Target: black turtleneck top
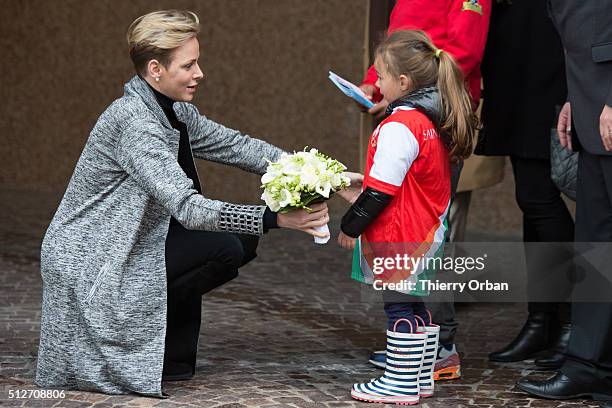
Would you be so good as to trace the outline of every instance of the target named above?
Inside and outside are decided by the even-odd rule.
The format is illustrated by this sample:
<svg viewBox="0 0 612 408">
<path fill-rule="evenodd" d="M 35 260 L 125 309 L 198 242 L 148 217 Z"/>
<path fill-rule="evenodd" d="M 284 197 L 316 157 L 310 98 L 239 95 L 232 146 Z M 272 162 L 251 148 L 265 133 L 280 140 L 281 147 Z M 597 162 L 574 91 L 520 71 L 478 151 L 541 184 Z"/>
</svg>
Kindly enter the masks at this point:
<svg viewBox="0 0 612 408">
<path fill-rule="evenodd" d="M 174 100 L 159 92 L 149 85 L 157 101 L 170 123 L 172 127 L 180 132 L 179 148 L 178 153 L 178 163 L 188 177 L 193 181 L 194 187 L 201 195 L 202 191 L 193 157 L 186 125 L 183 122 L 179 121 L 173 108 Z M 277 214 L 266 208 L 263 218 L 263 228 L 265 233 L 272 228 L 278 228 L 277 221 Z M 172 216 L 170 226 L 177 226 L 181 224 Z"/>
</svg>

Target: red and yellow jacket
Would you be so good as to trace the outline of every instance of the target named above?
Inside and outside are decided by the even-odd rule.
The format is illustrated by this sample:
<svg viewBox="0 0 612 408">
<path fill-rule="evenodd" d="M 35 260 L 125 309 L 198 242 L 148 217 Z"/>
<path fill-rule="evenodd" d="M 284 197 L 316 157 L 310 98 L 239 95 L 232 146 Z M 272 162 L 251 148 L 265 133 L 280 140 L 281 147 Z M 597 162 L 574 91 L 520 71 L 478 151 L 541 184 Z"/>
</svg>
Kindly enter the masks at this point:
<svg viewBox="0 0 612 408">
<path fill-rule="evenodd" d="M 481 78 L 480 67 L 486 42 L 491 10 L 491 0 L 398 0 L 392 11 L 388 29 L 389 33 L 402 29 L 417 29 L 425 31 L 433 41 L 434 45 L 453 56 L 464 73 L 470 94 L 476 107 L 480 99 Z M 371 65 L 362 84 L 376 85 L 377 76 L 374 67 Z M 379 101 L 381 96 L 378 92 L 374 100 Z"/>
</svg>

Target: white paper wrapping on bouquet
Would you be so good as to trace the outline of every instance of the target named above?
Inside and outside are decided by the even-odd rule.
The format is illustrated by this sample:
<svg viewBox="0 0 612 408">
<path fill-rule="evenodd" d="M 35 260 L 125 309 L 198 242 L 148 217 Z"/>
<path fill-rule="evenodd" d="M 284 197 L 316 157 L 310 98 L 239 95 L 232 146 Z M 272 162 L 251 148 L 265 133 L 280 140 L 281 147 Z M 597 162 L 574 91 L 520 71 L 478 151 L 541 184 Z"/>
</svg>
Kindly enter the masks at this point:
<svg viewBox="0 0 612 408">
<path fill-rule="evenodd" d="M 324 238 L 314 237 L 314 242 L 318 244 L 326 244 L 330 239 L 330 231 L 328 227 L 328 223 L 323 226 L 315 227 L 314 229 L 318 232 L 326 233 L 328 235 Z"/>
</svg>

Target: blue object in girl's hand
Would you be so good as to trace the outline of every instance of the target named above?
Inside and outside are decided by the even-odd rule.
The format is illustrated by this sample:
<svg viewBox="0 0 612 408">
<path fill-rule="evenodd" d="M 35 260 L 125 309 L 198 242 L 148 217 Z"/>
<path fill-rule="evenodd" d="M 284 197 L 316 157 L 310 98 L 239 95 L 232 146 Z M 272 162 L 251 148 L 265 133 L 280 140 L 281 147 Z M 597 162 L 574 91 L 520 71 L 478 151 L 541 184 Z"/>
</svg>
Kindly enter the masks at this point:
<svg viewBox="0 0 612 408">
<path fill-rule="evenodd" d="M 369 109 L 376 105 L 370 100 L 367 97 L 359 87 L 339 76 L 331 71 L 329 71 L 329 78 L 343 93 L 362 105 Z"/>
</svg>

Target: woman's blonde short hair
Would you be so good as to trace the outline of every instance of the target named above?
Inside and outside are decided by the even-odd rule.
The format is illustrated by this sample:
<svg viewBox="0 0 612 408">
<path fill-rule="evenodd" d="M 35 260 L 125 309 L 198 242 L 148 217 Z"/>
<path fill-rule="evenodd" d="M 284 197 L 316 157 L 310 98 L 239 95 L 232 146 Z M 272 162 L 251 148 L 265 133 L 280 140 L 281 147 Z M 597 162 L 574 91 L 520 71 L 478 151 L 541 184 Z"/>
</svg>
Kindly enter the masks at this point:
<svg viewBox="0 0 612 408">
<path fill-rule="evenodd" d="M 131 59 L 137 72 L 145 76 L 147 63 L 154 58 L 167 68 L 170 64 L 172 51 L 191 38 L 197 36 L 200 28 L 198 16 L 191 11 L 171 10 L 163 10 L 149 13 L 139 17 L 131 24 L 127 32 L 127 40 Z"/>
</svg>

